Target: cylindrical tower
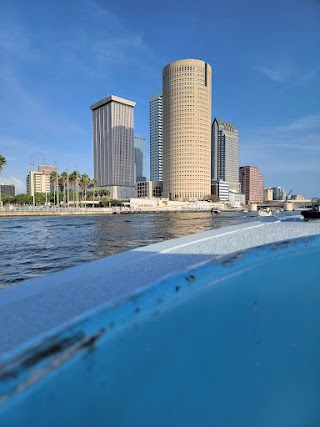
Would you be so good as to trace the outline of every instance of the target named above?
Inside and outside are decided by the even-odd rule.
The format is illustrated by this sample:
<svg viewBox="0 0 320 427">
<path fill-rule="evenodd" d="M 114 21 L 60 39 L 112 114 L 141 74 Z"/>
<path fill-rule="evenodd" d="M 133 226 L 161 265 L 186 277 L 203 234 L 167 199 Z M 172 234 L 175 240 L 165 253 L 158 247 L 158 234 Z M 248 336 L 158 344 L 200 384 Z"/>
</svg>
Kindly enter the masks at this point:
<svg viewBox="0 0 320 427">
<path fill-rule="evenodd" d="M 169 64 L 163 69 L 163 151 L 164 159 L 163 196 L 173 200 L 199 200 L 211 193 L 211 105 L 212 83 L 212 70 L 210 65 L 201 60 L 191 59 L 182 59 Z"/>
</svg>

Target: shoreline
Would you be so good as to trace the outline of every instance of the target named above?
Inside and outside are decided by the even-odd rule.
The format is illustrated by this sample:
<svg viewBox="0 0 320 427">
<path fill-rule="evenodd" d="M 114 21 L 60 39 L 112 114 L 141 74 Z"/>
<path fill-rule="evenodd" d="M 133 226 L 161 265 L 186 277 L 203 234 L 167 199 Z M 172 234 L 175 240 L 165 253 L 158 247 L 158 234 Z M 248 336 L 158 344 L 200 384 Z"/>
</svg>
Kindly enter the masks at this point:
<svg viewBox="0 0 320 427">
<path fill-rule="evenodd" d="M 51 216 L 95 216 L 119 214 L 134 214 L 153 213 L 176 212 L 208 212 L 219 216 L 219 213 L 211 212 L 211 208 L 199 208 L 197 209 L 189 207 L 191 209 L 174 207 L 166 208 L 144 208 L 134 209 L 118 207 L 114 208 L 99 208 L 90 209 L 90 208 L 78 210 L 22 210 L 16 211 L 12 210 L 4 211 L 0 211 L 0 217 L 15 217 L 30 216 L 34 217 Z M 222 209 L 220 213 L 226 212 L 235 212 L 239 213 L 243 212 L 242 210 L 230 209 Z"/>
</svg>

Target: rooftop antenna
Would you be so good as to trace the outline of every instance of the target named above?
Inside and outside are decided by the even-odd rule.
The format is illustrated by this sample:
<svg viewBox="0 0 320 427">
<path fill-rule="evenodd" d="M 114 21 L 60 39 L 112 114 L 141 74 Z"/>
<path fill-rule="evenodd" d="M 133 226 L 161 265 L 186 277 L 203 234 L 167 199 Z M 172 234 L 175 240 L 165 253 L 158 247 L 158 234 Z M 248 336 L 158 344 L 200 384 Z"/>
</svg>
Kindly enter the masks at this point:
<svg viewBox="0 0 320 427">
<path fill-rule="evenodd" d="M 35 188 L 34 177 L 32 177 L 32 173 L 34 168 L 34 161 L 32 156 L 30 156 L 31 170 L 29 176 L 29 189 L 32 196 L 33 204 L 33 208 L 35 205 Z"/>
<path fill-rule="evenodd" d="M 60 206 L 59 197 L 59 178 L 57 162 L 55 160 L 55 165 L 57 174 L 56 191 L 56 206 L 58 207 Z"/>
<path fill-rule="evenodd" d="M 66 161 L 66 170 L 67 186 L 67 207 L 69 208 L 70 203 L 70 199 L 69 190 L 70 192 L 69 183 L 69 179 L 68 168 L 68 164 Z"/>
<path fill-rule="evenodd" d="M 78 211 L 79 203 L 79 191 L 78 187 L 79 183 L 78 170 L 78 166 L 76 163 L 76 208 Z"/>
<path fill-rule="evenodd" d="M 30 156 L 31 171 L 33 171 L 34 165 L 34 160 L 32 156 Z"/>
<path fill-rule="evenodd" d="M 48 187 L 50 193 L 50 175 L 47 174 L 47 172 L 45 172 L 46 164 L 46 157 L 44 153 L 43 155 L 43 159 L 42 157 L 44 169 L 43 168 L 42 172 L 45 176 L 45 204 L 46 208 L 48 205 L 48 197 L 47 199 Z"/>
</svg>

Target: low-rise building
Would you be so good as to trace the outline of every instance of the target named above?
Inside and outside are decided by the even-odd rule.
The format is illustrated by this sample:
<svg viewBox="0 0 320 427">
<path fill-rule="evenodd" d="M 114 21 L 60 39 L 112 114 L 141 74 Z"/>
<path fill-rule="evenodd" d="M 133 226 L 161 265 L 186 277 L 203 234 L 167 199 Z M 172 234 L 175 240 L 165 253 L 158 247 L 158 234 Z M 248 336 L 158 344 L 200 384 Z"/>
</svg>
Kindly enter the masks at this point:
<svg viewBox="0 0 320 427">
<path fill-rule="evenodd" d="M 246 202 L 245 198 L 245 194 L 237 192 L 238 191 L 233 190 L 229 190 L 229 201 L 232 205 L 236 204 L 237 205 L 244 205 Z"/>
<path fill-rule="evenodd" d="M 3 194 L 11 196 L 15 196 L 15 185 L 11 184 L 1 184 L 1 194 Z"/>
<path fill-rule="evenodd" d="M 162 182 L 156 181 L 139 181 L 141 182 L 137 182 L 135 187 L 136 189 L 136 197 L 141 198 L 158 198 L 162 196 L 162 190 L 163 186 Z"/>
<path fill-rule="evenodd" d="M 264 201 L 270 201 L 274 200 L 273 197 L 273 189 L 271 188 L 264 188 L 263 195 Z"/>
<path fill-rule="evenodd" d="M 302 195 L 291 195 L 290 200 L 304 200 L 304 196 Z"/>
<path fill-rule="evenodd" d="M 221 202 L 225 202 L 229 200 L 229 183 L 221 179 L 217 179 L 219 180 L 213 180 L 211 183 L 211 194 L 214 195 L 218 196 Z"/>
</svg>

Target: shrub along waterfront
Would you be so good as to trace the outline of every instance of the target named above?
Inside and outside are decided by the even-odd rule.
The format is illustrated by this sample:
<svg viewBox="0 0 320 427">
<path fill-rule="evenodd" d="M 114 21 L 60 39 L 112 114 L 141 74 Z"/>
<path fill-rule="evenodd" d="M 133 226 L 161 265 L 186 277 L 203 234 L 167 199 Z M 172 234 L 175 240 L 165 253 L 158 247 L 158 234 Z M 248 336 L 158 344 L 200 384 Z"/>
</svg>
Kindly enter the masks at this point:
<svg viewBox="0 0 320 427">
<path fill-rule="evenodd" d="M 105 207 L 114 206 L 123 206 L 123 203 L 128 201 L 126 200 L 109 199 L 108 196 L 104 195 L 103 191 L 97 189 L 93 191 L 87 191 L 87 196 L 90 198 L 86 200 L 86 205 L 95 206 Z M 2 194 L 2 199 L 4 207 L 7 206 L 28 206 L 33 205 L 33 197 L 26 194 L 20 194 L 13 196 Z M 44 194 L 46 193 L 35 193 L 35 206 L 45 206 L 47 199 L 47 204 L 51 206 L 55 206 L 54 201 L 56 196 L 52 193 Z M 64 205 L 63 197 L 60 197 L 60 201 L 59 206 L 64 207 L 68 207 L 68 204 Z M 81 197 L 82 202 L 79 202 L 79 207 L 85 206 L 84 200 L 85 199 Z M 69 206 L 74 208 L 75 204 L 74 201 L 69 201 Z M 60 192 L 60 196 L 64 196 L 62 192 Z"/>
</svg>

